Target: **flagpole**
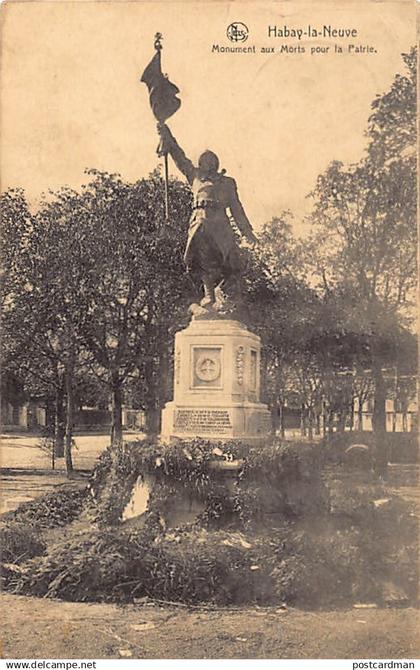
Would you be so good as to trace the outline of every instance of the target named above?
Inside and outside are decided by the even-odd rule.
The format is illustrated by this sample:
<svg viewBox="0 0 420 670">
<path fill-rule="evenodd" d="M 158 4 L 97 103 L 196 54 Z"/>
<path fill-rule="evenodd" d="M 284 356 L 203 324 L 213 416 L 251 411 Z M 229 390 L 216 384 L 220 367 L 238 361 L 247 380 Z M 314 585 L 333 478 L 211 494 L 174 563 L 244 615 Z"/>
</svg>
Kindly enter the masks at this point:
<svg viewBox="0 0 420 670">
<path fill-rule="evenodd" d="M 169 181 L 168 158 L 168 154 L 169 153 L 165 152 L 164 157 L 164 168 L 165 190 L 165 216 L 166 220 L 169 220 Z"/>
<path fill-rule="evenodd" d="M 169 218 L 169 177 L 168 158 L 168 154 L 166 151 L 163 156 L 164 156 L 164 176 L 165 210 L 165 219 L 168 220 Z M 154 40 L 154 48 L 158 53 L 162 50 L 162 46 L 161 42 L 162 38 L 162 33 L 156 32 Z"/>
<path fill-rule="evenodd" d="M 140 81 L 146 84 L 149 90 L 150 103 L 152 108 L 153 113 L 159 125 L 165 123 L 166 119 L 176 112 L 182 102 L 176 97 L 180 90 L 174 84 L 170 82 L 167 76 L 162 73 L 161 67 L 162 33 L 156 32 L 154 40 L 155 55 L 143 73 Z M 165 151 L 165 143 L 161 140 L 157 149 L 158 156 L 164 158 L 164 196 L 165 220 L 169 221 L 169 176 L 168 151 Z"/>
</svg>

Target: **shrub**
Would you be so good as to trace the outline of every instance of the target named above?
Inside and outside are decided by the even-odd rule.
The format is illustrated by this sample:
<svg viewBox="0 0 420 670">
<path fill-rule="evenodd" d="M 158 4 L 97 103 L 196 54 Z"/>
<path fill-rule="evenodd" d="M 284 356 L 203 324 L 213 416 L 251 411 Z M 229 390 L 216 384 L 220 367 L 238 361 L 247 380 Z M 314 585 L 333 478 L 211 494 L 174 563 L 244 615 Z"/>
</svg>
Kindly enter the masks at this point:
<svg viewBox="0 0 420 670">
<path fill-rule="evenodd" d="M 109 447 L 101 453 L 96 463 L 89 481 L 89 487 L 91 495 L 87 502 L 91 513 L 92 520 L 100 525 L 114 525 L 120 522 L 124 508 L 129 501 L 134 484 L 140 472 L 133 462 L 133 451 L 130 445 L 125 444 L 117 448 Z"/>
<path fill-rule="evenodd" d="M 342 605 L 357 601 L 386 602 L 386 591 L 390 583 L 404 590 L 407 600 L 415 598 L 416 569 L 415 536 L 403 545 L 396 524 L 403 522 L 399 514 L 391 514 L 389 522 L 373 531 L 370 524 L 352 523 L 346 528 L 336 528 L 332 518 L 317 526 L 305 519 L 306 527 L 293 521 L 285 522 L 275 528 L 250 534 L 236 531 L 212 530 L 189 526 L 164 533 L 158 522 L 139 531 L 130 531 L 123 528 L 103 530 L 51 546 L 45 555 L 28 561 L 22 565 L 23 572 L 10 579 L 7 588 L 17 593 L 85 601 L 105 600 L 122 602 L 146 595 L 156 599 L 189 603 L 211 602 L 220 605 L 248 603 L 286 602 L 306 607 L 322 607 Z"/>
<path fill-rule="evenodd" d="M 364 489 L 362 486 L 357 486 L 337 480 L 334 480 L 329 483 L 330 505 L 330 512 L 336 519 L 344 523 L 351 524 L 366 522 L 373 517 L 375 512 L 374 499 L 380 497 L 380 492 L 376 495 L 372 491 Z"/>
<path fill-rule="evenodd" d="M 50 528 L 66 525 L 78 517 L 82 510 L 87 493 L 87 489 L 81 490 L 68 489 L 49 493 L 30 501 L 20 504 L 17 509 L 2 515 L 3 520 L 37 525 L 40 528 Z"/>
<path fill-rule="evenodd" d="M 134 560 L 140 557 L 139 546 L 133 547 L 129 535 L 113 530 L 105 532 L 95 533 L 88 537 L 78 536 L 64 543 L 59 543 L 50 547 L 46 555 L 26 562 L 25 571 L 9 584 L 9 589 L 16 593 L 47 597 L 56 597 L 72 601 L 128 600 L 132 585 L 126 583 L 136 575 L 141 582 L 141 563 L 134 565 Z"/>
<path fill-rule="evenodd" d="M 418 437 L 416 432 L 386 432 L 386 447 L 388 451 L 388 458 L 390 463 L 417 463 L 419 460 L 419 450 Z M 334 462 L 343 462 L 345 449 L 352 444 L 364 444 L 370 447 L 374 446 L 374 433 L 371 431 L 347 431 L 343 433 L 335 433 L 327 437 L 323 442 L 323 446 L 328 457 L 328 459 Z"/>
<path fill-rule="evenodd" d="M 40 530 L 38 528 L 14 521 L 5 522 L 0 525 L 0 536 L 1 558 L 2 562 L 16 564 L 21 563 L 35 556 L 42 554 L 45 549 L 45 544 L 40 537 Z"/>
<path fill-rule="evenodd" d="M 318 443 L 314 443 L 291 441 L 290 442 L 274 440 L 263 447 L 252 447 L 246 457 L 242 476 L 260 479 L 277 484 L 293 480 L 310 481 L 320 476 L 324 463 L 323 451 Z"/>
<path fill-rule="evenodd" d="M 272 574 L 275 584 L 275 592 L 280 599 L 302 606 L 313 608 L 344 604 L 357 600 L 371 601 L 379 598 L 381 585 L 377 578 L 378 574 L 371 566 L 373 554 L 364 547 L 364 535 L 356 528 L 341 530 L 329 529 L 317 534 L 301 530 L 293 530 L 282 540 L 274 553 Z M 376 554 L 381 550 L 374 547 Z"/>
<path fill-rule="evenodd" d="M 186 603 L 211 602 L 222 604 L 245 602 L 250 599 L 253 559 L 249 549 L 251 545 L 244 540 L 226 533 L 208 535 L 204 531 L 158 538 L 148 531 L 133 533 L 113 530 L 106 532 L 99 532 L 90 537 L 78 538 L 52 547 L 45 556 L 27 562 L 24 571 L 8 586 L 13 592 L 78 601 L 107 600 L 115 601 L 130 600 L 136 596 L 148 595 L 153 598 L 182 601 Z"/>
<path fill-rule="evenodd" d="M 187 603 L 210 602 L 221 605 L 238 604 L 255 601 L 255 593 L 253 587 L 253 561 L 246 540 L 243 545 L 226 533 L 207 533 L 197 531 L 192 533 L 161 538 L 147 557 L 150 564 L 150 577 L 145 588 L 146 594 L 154 598 L 179 601 Z"/>
<path fill-rule="evenodd" d="M 44 555 L 35 557 L 22 564 L 20 570 L 7 575 L 6 587 L 13 592 L 72 600 L 125 602 L 141 596 L 190 604 L 210 602 L 220 605 L 254 603 L 288 602 L 307 607 L 323 607 L 341 605 L 357 600 L 387 603 L 386 591 L 402 589 L 409 599 L 415 599 L 417 521 L 406 502 L 394 496 L 382 486 L 372 484 L 352 485 L 350 481 L 329 480 L 329 492 L 323 484 L 319 446 L 303 443 L 274 443 L 265 447 L 243 449 L 243 445 L 215 445 L 205 441 L 196 440 L 167 447 L 148 441 L 125 445 L 119 449 L 109 449 L 100 456 L 90 483 L 93 513 L 103 526 L 93 533 L 73 536 L 70 540 L 52 545 Z M 135 480 L 141 474 L 150 475 L 154 483 L 150 493 L 146 522 L 141 530 L 132 530 L 134 526 L 118 524 Z M 191 496 L 199 498 L 206 508 L 195 523 L 167 531 L 162 519 L 177 501 Z M 213 468 L 209 461 L 242 458 L 240 470 L 226 482 L 224 472 Z M 81 506 L 77 503 L 70 516 Z"/>
<path fill-rule="evenodd" d="M 328 494 L 321 477 L 322 453 L 316 444 L 276 442 L 264 447 L 249 447 L 239 442 L 213 442 L 198 439 L 190 441 L 181 441 L 168 447 L 152 440 L 147 440 L 125 444 L 119 448 L 110 448 L 103 453 L 94 469 L 90 484 L 93 497 L 92 517 L 101 525 L 118 524 L 132 491 L 133 486 L 139 475 L 152 474 L 161 492 L 163 485 L 169 491 L 183 486 L 193 496 L 205 502 L 206 510 L 202 518 L 203 523 L 219 527 L 226 523 L 238 523 L 245 527 L 254 519 L 264 520 L 265 511 L 271 516 L 274 512 L 292 517 L 323 512 L 328 510 Z M 236 473 L 236 488 L 232 493 L 227 492 L 223 474 L 213 467 L 215 461 L 227 461 L 239 458 L 242 465 Z M 159 511 L 159 505 L 166 505 L 161 495 L 157 496 L 151 495 L 149 507 L 153 504 L 155 513 Z"/>
</svg>

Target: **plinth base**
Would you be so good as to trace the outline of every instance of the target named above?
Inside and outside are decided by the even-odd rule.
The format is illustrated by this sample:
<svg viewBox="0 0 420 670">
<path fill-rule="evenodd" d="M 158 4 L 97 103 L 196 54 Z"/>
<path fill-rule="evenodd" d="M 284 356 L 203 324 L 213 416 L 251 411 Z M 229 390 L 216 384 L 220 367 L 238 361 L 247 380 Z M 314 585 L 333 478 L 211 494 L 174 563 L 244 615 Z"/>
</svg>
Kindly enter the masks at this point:
<svg viewBox="0 0 420 670">
<path fill-rule="evenodd" d="M 165 407 L 162 413 L 162 437 L 164 441 L 176 438 L 181 439 L 190 439 L 198 437 L 206 439 L 225 440 L 242 440 L 246 442 L 260 442 L 269 434 L 271 427 L 271 416 L 265 405 L 261 403 L 256 403 L 239 406 L 180 406 L 173 402 L 169 402 Z"/>
<path fill-rule="evenodd" d="M 162 413 L 162 427 L 161 436 L 163 440 L 203 438 L 217 440 L 241 440 L 249 443 L 262 441 L 269 435 L 271 428 L 271 416 L 266 406 L 259 401 L 260 385 L 260 338 L 238 321 L 219 319 L 193 319 L 187 328 L 177 333 L 175 339 L 174 400 L 166 405 Z"/>
</svg>

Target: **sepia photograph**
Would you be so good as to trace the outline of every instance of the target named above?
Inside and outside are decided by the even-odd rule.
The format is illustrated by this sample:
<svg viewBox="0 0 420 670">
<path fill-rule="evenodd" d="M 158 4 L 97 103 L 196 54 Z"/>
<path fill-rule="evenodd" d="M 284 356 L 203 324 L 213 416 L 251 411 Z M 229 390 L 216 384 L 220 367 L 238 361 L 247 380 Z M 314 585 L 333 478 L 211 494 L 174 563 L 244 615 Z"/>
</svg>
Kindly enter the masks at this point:
<svg viewBox="0 0 420 670">
<path fill-rule="evenodd" d="M 233 659 L 276 660 L 281 670 L 324 659 L 330 668 L 415 668 L 420 651 L 418 543 L 420 509 L 418 426 L 417 275 L 417 2 L 410 0 L 6 0 L 1 5 L 0 129 L 1 343 L 0 550 L 1 668 L 102 669 L 159 658 L 164 668 L 176 659 L 211 659 L 216 666 Z"/>
</svg>

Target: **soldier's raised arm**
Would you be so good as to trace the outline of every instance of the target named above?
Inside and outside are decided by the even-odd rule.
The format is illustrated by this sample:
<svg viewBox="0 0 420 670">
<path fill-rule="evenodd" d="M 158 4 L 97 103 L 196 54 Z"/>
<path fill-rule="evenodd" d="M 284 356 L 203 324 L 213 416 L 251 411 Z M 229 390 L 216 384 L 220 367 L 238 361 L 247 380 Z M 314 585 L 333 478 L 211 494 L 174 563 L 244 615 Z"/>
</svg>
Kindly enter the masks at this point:
<svg viewBox="0 0 420 670">
<path fill-rule="evenodd" d="M 193 181 L 195 172 L 195 168 L 191 160 L 186 155 L 179 145 L 166 124 L 158 124 L 158 131 L 162 141 L 162 147 L 161 152 L 163 153 L 168 152 L 173 159 L 177 167 L 186 178 L 191 185 Z"/>
</svg>

